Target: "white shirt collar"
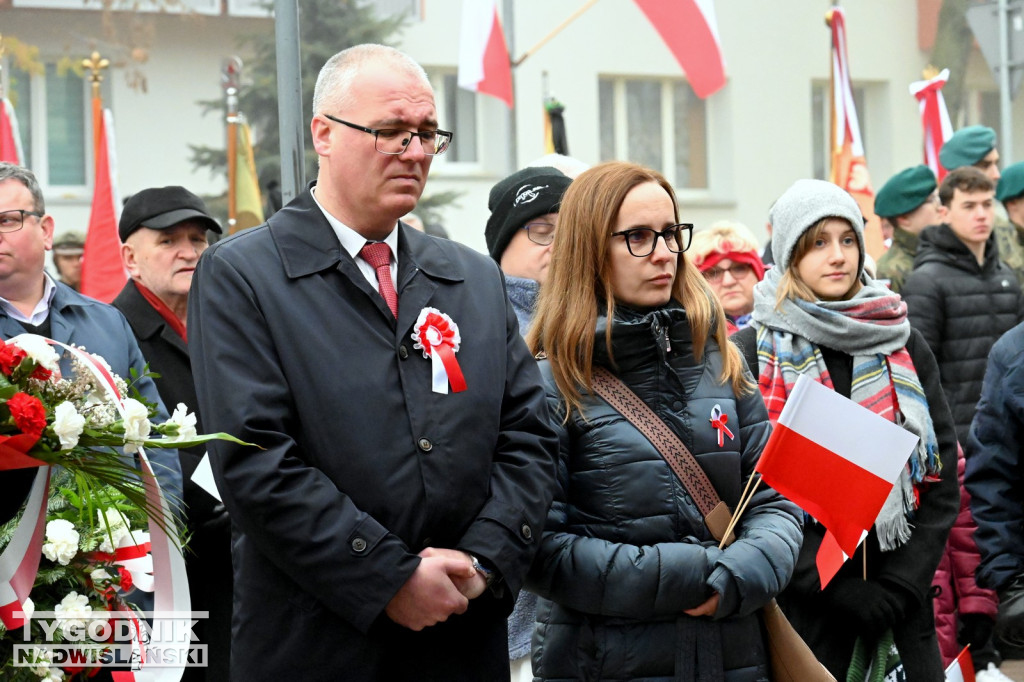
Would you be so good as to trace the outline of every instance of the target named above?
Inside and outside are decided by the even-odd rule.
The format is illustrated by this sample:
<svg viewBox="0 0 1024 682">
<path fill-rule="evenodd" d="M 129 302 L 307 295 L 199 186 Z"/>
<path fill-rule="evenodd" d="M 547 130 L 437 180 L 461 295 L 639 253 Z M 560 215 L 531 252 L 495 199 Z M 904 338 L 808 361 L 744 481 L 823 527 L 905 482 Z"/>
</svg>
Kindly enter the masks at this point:
<svg viewBox="0 0 1024 682">
<path fill-rule="evenodd" d="M 20 322 L 37 326 L 47 319 L 50 306 L 56 291 L 56 285 L 50 276 L 44 271 L 44 289 L 43 294 L 30 315 L 26 316 L 7 299 L 0 297 L 0 307 L 10 317 Z"/>
</svg>

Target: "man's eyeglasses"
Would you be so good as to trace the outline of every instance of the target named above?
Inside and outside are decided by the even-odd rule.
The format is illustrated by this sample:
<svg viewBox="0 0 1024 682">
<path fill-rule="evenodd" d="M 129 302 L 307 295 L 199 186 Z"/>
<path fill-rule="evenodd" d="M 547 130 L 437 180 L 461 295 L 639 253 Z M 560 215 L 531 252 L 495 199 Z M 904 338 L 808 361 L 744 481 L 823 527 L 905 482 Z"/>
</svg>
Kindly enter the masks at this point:
<svg viewBox="0 0 1024 682">
<path fill-rule="evenodd" d="M 335 117 L 329 114 L 322 114 L 329 120 L 375 136 L 375 147 L 377 152 L 388 155 L 401 155 L 408 147 L 413 137 L 419 137 L 425 155 L 439 155 L 444 153 L 449 146 L 453 137 L 453 132 L 438 129 L 417 132 L 391 128 L 375 129 L 351 123 Z"/>
<path fill-rule="evenodd" d="M 635 257 L 645 257 L 654 252 L 658 237 L 663 238 L 668 249 L 674 253 L 682 253 L 689 248 L 692 236 L 693 224 L 681 223 L 669 226 L 659 232 L 649 228 L 635 228 L 613 233 L 612 236 L 623 236 L 630 254 Z"/>
<path fill-rule="evenodd" d="M 33 216 L 39 218 L 44 217 L 43 213 L 29 211 L 17 209 L 0 212 L 0 233 L 10 233 L 18 231 L 24 226 L 24 216 Z"/>
<path fill-rule="evenodd" d="M 528 239 L 533 243 L 544 246 L 552 244 L 555 236 L 556 225 L 548 222 L 532 222 L 523 227 L 527 232 Z"/>
<path fill-rule="evenodd" d="M 751 265 L 744 263 L 735 263 L 727 268 L 713 267 L 708 269 L 703 272 L 704 276 L 709 282 L 716 283 L 720 282 L 723 278 L 725 273 L 728 272 L 734 280 L 739 280 L 751 274 L 754 270 Z"/>
</svg>

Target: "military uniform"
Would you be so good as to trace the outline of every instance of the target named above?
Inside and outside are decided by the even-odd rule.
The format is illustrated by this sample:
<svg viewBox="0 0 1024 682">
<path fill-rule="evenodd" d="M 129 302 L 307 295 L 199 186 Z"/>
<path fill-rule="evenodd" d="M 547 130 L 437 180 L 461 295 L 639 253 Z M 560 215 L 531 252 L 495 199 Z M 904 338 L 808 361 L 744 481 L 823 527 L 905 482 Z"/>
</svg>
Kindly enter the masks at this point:
<svg viewBox="0 0 1024 682">
<path fill-rule="evenodd" d="M 914 259 L 919 239 L 917 235 L 900 228 L 895 228 L 891 247 L 877 261 L 876 270 L 878 279 L 888 279 L 890 290 L 899 293 L 906 278 L 913 269 Z"/>
<path fill-rule="evenodd" d="M 1015 272 L 1020 283 L 1024 286 L 1024 227 L 1018 226 L 998 215 L 993 229 L 998 247 L 999 258 Z"/>
</svg>

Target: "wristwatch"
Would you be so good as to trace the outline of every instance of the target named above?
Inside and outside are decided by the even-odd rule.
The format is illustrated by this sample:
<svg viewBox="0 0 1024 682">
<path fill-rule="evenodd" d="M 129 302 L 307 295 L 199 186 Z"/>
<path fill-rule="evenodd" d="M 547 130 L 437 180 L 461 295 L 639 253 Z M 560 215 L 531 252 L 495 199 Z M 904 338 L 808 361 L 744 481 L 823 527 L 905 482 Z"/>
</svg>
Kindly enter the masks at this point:
<svg viewBox="0 0 1024 682">
<path fill-rule="evenodd" d="M 476 555 L 469 554 L 473 569 L 481 575 L 484 579 L 487 587 L 491 586 L 495 579 L 495 575 L 494 571 L 484 567 Z"/>
</svg>

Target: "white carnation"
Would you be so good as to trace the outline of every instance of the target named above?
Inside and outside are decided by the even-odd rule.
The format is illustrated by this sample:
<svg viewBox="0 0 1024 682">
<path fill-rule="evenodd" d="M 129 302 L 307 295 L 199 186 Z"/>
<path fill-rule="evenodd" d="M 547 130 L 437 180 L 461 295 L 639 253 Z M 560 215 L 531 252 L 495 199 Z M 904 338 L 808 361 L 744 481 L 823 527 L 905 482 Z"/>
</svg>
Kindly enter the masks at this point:
<svg viewBox="0 0 1024 682">
<path fill-rule="evenodd" d="M 109 508 L 98 512 L 100 530 L 104 533 L 104 538 L 99 548 L 100 552 L 113 553 L 116 547 L 118 547 L 123 539 L 130 534 L 130 528 L 127 519 L 117 509 Z"/>
<path fill-rule="evenodd" d="M 31 671 L 45 680 L 49 675 L 52 662 L 52 653 L 44 649 L 34 649 L 32 652 L 32 661 L 35 665 L 31 666 Z"/>
<path fill-rule="evenodd" d="M 61 603 L 55 606 L 54 610 L 57 620 L 61 622 L 63 631 L 68 632 L 75 628 L 83 633 L 92 618 L 92 608 L 87 597 L 72 591 L 62 599 Z"/>
<path fill-rule="evenodd" d="M 130 454 L 136 452 L 148 437 L 151 430 L 151 424 L 148 418 L 149 412 L 145 405 L 135 399 L 127 398 L 124 402 L 124 424 L 125 432 L 124 437 L 125 441 L 124 452 Z"/>
<path fill-rule="evenodd" d="M 59 373 L 59 356 L 52 346 L 41 336 L 29 334 L 23 334 L 11 340 L 13 343 L 19 347 L 34 361 L 39 365 L 55 373 Z"/>
<path fill-rule="evenodd" d="M 53 427 L 54 432 L 60 439 L 61 449 L 70 449 L 76 447 L 83 431 L 86 419 L 77 411 L 72 403 L 65 401 L 56 406 Z"/>
<path fill-rule="evenodd" d="M 46 541 L 42 547 L 42 552 L 46 558 L 66 566 L 78 551 L 79 535 L 71 522 L 61 519 L 55 519 L 46 524 Z"/>
<path fill-rule="evenodd" d="M 164 438 L 168 442 L 178 442 L 195 439 L 197 435 L 196 425 L 197 419 L 194 413 L 189 413 L 187 406 L 183 403 L 178 403 L 173 413 L 164 425 L 176 425 L 178 429 L 177 435 Z"/>
</svg>

